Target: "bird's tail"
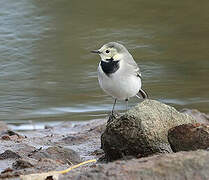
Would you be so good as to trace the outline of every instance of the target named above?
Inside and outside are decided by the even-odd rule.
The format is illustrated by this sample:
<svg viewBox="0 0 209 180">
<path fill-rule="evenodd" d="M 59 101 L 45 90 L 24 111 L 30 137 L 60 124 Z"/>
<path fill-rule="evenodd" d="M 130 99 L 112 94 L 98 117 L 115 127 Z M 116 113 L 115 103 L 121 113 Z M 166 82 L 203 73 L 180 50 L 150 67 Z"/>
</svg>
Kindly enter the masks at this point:
<svg viewBox="0 0 209 180">
<path fill-rule="evenodd" d="M 142 89 L 141 88 L 136 96 L 139 98 L 140 98 L 140 96 L 144 99 L 150 98 L 149 97 L 147 93 L 147 92 Z M 139 95 L 138 96 L 138 94 L 139 94 Z"/>
</svg>

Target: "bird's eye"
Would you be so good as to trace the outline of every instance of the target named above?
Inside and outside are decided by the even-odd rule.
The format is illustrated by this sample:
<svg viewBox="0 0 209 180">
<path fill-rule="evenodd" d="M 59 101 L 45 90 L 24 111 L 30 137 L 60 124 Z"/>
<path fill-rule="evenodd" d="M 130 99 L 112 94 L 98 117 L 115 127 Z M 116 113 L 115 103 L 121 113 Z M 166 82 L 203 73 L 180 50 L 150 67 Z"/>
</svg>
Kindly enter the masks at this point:
<svg viewBox="0 0 209 180">
<path fill-rule="evenodd" d="M 111 51 L 107 50 L 104 52 L 108 53 Z"/>
</svg>

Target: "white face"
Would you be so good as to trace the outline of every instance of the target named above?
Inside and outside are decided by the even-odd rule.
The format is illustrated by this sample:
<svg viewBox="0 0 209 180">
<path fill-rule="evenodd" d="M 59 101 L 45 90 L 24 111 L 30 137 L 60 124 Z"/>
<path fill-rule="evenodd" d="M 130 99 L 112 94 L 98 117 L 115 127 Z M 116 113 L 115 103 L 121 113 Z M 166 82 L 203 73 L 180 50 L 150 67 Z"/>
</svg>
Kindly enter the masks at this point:
<svg viewBox="0 0 209 180">
<path fill-rule="evenodd" d="M 111 59 L 112 58 L 113 60 L 117 60 L 115 59 L 119 58 L 119 53 L 116 51 L 118 50 L 113 47 L 108 47 L 104 45 L 105 46 L 102 46 L 99 50 L 100 53 L 99 54 L 102 60 Z"/>
</svg>

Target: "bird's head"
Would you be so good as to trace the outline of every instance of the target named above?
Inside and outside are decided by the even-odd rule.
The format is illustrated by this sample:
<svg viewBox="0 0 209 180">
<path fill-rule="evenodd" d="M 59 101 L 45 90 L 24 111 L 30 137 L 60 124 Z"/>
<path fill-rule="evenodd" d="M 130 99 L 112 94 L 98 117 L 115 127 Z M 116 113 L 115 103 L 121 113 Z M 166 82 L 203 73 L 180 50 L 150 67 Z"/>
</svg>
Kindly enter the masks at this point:
<svg viewBox="0 0 209 180">
<path fill-rule="evenodd" d="M 129 54 L 126 48 L 122 45 L 118 43 L 114 42 L 110 42 L 106 44 L 101 47 L 100 49 L 91 51 L 93 53 L 98 53 L 103 61 L 114 60 L 118 60 L 122 59 L 123 56 L 127 53 Z"/>
</svg>

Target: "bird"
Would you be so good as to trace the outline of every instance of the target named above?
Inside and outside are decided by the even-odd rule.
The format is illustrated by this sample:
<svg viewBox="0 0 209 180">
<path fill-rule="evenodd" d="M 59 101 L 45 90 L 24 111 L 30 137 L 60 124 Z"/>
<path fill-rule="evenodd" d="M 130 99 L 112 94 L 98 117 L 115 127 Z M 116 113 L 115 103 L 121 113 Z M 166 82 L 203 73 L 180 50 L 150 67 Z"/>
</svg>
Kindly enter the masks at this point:
<svg viewBox="0 0 209 180">
<path fill-rule="evenodd" d="M 103 45 L 100 49 L 90 51 L 99 55 L 101 59 L 98 66 L 98 79 L 100 87 L 104 90 L 105 93 L 113 97 L 114 101 L 111 113 L 113 116 L 114 110 L 117 100 L 126 100 L 126 111 L 128 108 L 128 102 L 129 98 L 136 96 L 136 97 L 140 98 L 140 95 L 143 99 L 148 98 L 148 94 L 141 88 L 142 84 L 141 79 L 142 79 L 140 70 L 137 64 L 131 55 L 125 47 L 125 46 L 119 43 L 115 42 L 110 42 Z"/>
</svg>

